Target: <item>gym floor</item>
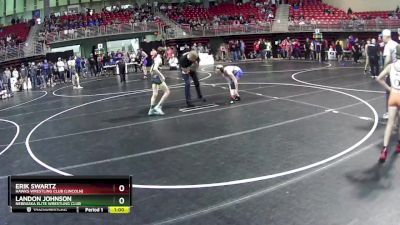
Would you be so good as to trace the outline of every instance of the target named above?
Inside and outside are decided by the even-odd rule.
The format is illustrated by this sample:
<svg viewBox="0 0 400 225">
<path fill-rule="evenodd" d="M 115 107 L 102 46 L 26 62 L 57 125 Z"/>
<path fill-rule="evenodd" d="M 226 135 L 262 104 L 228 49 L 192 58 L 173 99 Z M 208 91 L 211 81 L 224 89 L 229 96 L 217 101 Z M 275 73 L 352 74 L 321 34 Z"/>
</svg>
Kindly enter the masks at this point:
<svg viewBox="0 0 400 225">
<path fill-rule="evenodd" d="M 83 90 L 73 90 L 71 86 L 57 86 L 50 90 L 17 93 L 14 98 L 0 101 L 0 225 L 47 224 L 166 224 L 214 225 L 225 224 L 296 225 L 325 224 L 357 225 L 396 224 L 400 219 L 398 208 L 400 201 L 400 170 L 393 150 L 397 140 L 392 137 L 390 157 L 385 164 L 379 164 L 378 160 L 385 124 L 380 118 L 384 111 L 385 103 L 383 88 L 375 81 L 363 74 L 362 65 L 296 61 L 240 62 L 236 64 L 245 71 L 239 85 L 242 101 L 230 105 L 228 86 L 223 78 L 214 76 L 213 66 L 203 66 L 199 72 L 202 84 L 201 89 L 208 102 L 194 102 L 200 107 L 184 111 L 185 104 L 182 81 L 177 71 L 163 71 L 171 88 L 171 95 L 164 106 L 165 116 L 147 117 L 151 92 L 151 83 L 137 74 L 129 74 L 127 84 L 120 84 L 117 77 L 104 77 L 82 80 Z M 76 175 L 133 175 L 133 208 L 131 214 L 118 216 L 103 214 L 11 214 L 7 205 L 7 175 L 57 175 L 58 172 Z"/>
</svg>

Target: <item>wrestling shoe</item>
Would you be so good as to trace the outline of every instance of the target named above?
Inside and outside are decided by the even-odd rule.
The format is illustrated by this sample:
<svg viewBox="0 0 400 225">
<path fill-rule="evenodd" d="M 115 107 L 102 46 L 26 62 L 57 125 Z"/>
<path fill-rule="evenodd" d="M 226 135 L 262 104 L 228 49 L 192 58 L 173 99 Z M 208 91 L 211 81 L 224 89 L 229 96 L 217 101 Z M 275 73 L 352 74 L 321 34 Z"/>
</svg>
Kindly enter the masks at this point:
<svg viewBox="0 0 400 225">
<path fill-rule="evenodd" d="M 388 152 L 386 147 L 384 147 L 381 151 L 380 155 L 379 160 L 380 163 L 384 163 L 386 160 Z"/>
<path fill-rule="evenodd" d="M 154 109 L 156 115 L 164 115 L 166 114 L 162 111 L 162 107 L 160 106 L 156 106 Z"/>
<path fill-rule="evenodd" d="M 192 102 L 187 102 L 186 101 L 188 109 L 189 108 L 194 107 L 196 106 L 191 103 Z"/>
<path fill-rule="evenodd" d="M 198 101 L 205 102 L 206 102 L 206 99 L 202 97 L 197 98 L 200 100 Z"/>
<path fill-rule="evenodd" d="M 389 117 L 388 113 L 387 112 L 383 114 L 382 118 L 384 119 L 388 119 Z"/>
<path fill-rule="evenodd" d="M 240 101 L 241 100 L 240 96 L 236 96 L 234 100 L 236 101 Z"/>
<path fill-rule="evenodd" d="M 149 109 L 148 114 L 150 116 L 155 115 L 155 111 L 154 108 L 150 108 L 152 109 Z"/>
</svg>

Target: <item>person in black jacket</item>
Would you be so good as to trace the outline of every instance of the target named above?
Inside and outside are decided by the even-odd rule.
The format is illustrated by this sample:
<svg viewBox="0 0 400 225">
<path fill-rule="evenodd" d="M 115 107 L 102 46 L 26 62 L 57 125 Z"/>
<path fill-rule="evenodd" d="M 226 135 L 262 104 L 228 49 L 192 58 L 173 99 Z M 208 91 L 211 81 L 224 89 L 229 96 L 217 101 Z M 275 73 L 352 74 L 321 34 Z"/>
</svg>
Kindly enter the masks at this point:
<svg viewBox="0 0 400 225">
<path fill-rule="evenodd" d="M 96 63 L 96 61 L 94 57 L 93 58 L 93 54 L 90 54 L 90 57 L 88 58 L 89 64 L 89 68 L 91 76 L 97 76 Z"/>
<path fill-rule="evenodd" d="M 369 60 L 370 67 L 371 73 L 371 78 L 374 78 L 379 75 L 379 66 L 378 57 L 379 59 L 378 53 L 379 49 L 376 43 L 376 39 L 372 39 L 370 44 L 368 44 L 367 52 L 367 56 Z"/>
<path fill-rule="evenodd" d="M 205 100 L 202 95 L 199 82 L 196 71 L 199 64 L 200 60 L 199 56 L 196 51 L 189 51 L 191 52 L 184 53 L 181 58 L 180 57 L 179 63 L 181 70 L 182 76 L 185 82 L 185 94 L 186 102 L 188 107 L 192 107 L 195 106 L 191 103 L 190 82 L 190 77 L 191 77 L 195 86 L 198 98 L 204 101 L 205 103 Z"/>
<path fill-rule="evenodd" d="M 118 66 L 120 78 L 120 82 L 126 82 L 126 75 L 125 66 L 125 62 L 123 58 L 122 58 L 120 59 L 119 59 L 117 64 Z"/>
</svg>

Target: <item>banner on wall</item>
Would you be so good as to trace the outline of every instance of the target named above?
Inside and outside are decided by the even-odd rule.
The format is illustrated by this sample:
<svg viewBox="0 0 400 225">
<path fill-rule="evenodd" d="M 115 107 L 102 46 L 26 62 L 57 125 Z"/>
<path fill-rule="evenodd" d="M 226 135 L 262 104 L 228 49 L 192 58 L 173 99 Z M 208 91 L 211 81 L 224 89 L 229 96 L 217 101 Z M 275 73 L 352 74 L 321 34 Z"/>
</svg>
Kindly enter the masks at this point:
<svg viewBox="0 0 400 225">
<path fill-rule="evenodd" d="M 40 10 L 33 10 L 32 13 L 32 17 L 33 19 L 37 19 L 40 18 Z"/>
<path fill-rule="evenodd" d="M 68 12 L 72 12 L 79 13 L 80 11 L 80 6 L 78 5 L 68 5 L 67 10 L 68 8 Z"/>
</svg>

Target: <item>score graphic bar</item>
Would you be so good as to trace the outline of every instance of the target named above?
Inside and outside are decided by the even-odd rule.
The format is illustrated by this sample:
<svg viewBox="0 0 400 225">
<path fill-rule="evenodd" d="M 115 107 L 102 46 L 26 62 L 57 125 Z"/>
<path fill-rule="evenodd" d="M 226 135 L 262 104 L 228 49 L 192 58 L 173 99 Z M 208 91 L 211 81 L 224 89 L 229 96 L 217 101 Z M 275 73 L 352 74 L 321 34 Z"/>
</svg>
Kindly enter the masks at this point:
<svg viewBox="0 0 400 225">
<path fill-rule="evenodd" d="M 8 182 L 9 186 L 9 197 L 8 202 L 12 212 L 20 212 L 33 213 L 48 212 L 66 213 L 70 212 L 81 213 L 129 213 L 132 205 L 132 198 L 131 194 L 132 180 L 130 176 L 74 176 L 70 177 L 60 176 L 9 176 Z"/>
</svg>

